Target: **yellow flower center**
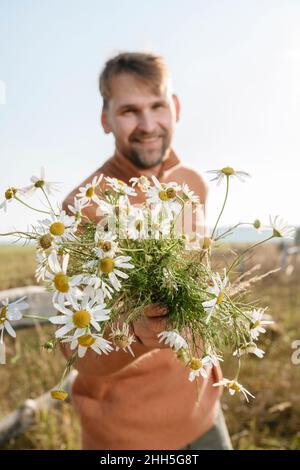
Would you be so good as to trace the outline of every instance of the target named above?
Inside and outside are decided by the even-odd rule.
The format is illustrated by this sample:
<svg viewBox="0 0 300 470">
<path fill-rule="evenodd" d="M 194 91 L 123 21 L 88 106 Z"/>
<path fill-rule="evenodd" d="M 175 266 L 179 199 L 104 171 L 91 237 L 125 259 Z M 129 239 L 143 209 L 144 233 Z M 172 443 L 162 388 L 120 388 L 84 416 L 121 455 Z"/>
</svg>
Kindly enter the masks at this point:
<svg viewBox="0 0 300 470">
<path fill-rule="evenodd" d="M 256 320 L 251 326 L 250 328 L 253 329 L 257 328 L 260 324 L 260 321 L 258 320 Z"/>
<path fill-rule="evenodd" d="M 261 223 L 259 219 L 256 219 L 253 224 L 254 228 L 259 229 L 261 227 Z"/>
<path fill-rule="evenodd" d="M 86 197 L 91 198 L 94 194 L 94 189 L 95 188 L 91 187 L 87 189 L 86 192 Z"/>
<path fill-rule="evenodd" d="M 77 339 L 79 344 L 80 345 L 84 347 L 88 347 L 92 346 L 95 342 L 96 340 L 93 336 L 89 334 L 86 334 L 81 336 Z"/>
<path fill-rule="evenodd" d="M 212 244 L 212 240 L 209 238 L 208 237 L 204 237 L 203 242 L 202 248 L 205 249 L 209 249 Z"/>
<path fill-rule="evenodd" d="M 107 240 L 103 241 L 104 240 L 100 240 L 98 243 L 98 247 L 102 249 L 103 251 L 107 252 L 111 250 L 112 246 L 112 245 L 111 241 Z"/>
<path fill-rule="evenodd" d="M 273 230 L 273 237 L 282 237 L 282 235 L 278 230 L 274 229 Z"/>
<path fill-rule="evenodd" d="M 115 345 L 116 346 L 120 348 L 125 348 L 130 345 L 129 340 L 129 338 L 124 334 L 118 334 L 114 336 L 113 341 Z"/>
<path fill-rule="evenodd" d="M 56 273 L 54 277 L 54 283 L 55 287 L 59 292 L 64 293 L 68 292 L 69 290 L 69 279 L 67 275 L 63 273 Z"/>
<path fill-rule="evenodd" d="M 216 304 L 218 305 L 223 301 L 224 297 L 224 292 L 222 291 L 220 291 L 217 297 Z"/>
<path fill-rule="evenodd" d="M 89 312 L 85 310 L 77 310 L 73 315 L 73 323 L 79 328 L 85 328 L 89 326 L 91 318 L 91 316 Z"/>
<path fill-rule="evenodd" d="M 64 233 L 65 229 L 65 227 L 63 223 L 61 222 L 55 222 L 51 224 L 50 229 L 50 233 L 55 236 L 60 236 Z"/>
<path fill-rule="evenodd" d="M 58 400 L 63 401 L 68 397 L 68 393 L 66 391 L 62 390 L 55 390 L 51 391 L 51 397 L 54 399 Z"/>
<path fill-rule="evenodd" d="M 2 307 L 2 308 L 0 312 L 0 325 L 3 324 L 6 319 L 7 310 L 7 306 L 6 306 Z"/>
<path fill-rule="evenodd" d="M 135 227 L 137 231 L 141 231 L 143 227 L 143 221 L 141 220 L 136 220 L 135 223 Z"/>
<path fill-rule="evenodd" d="M 190 362 L 189 365 L 190 369 L 193 370 L 197 370 L 201 368 L 202 366 L 202 361 L 200 359 L 193 357 Z"/>
<path fill-rule="evenodd" d="M 106 257 L 102 259 L 101 258 L 99 265 L 99 270 L 103 273 L 108 274 L 112 272 L 114 268 L 114 262 L 112 258 Z"/>
<path fill-rule="evenodd" d="M 235 170 L 231 167 L 227 166 L 229 167 L 226 167 L 222 168 L 221 172 L 227 176 L 230 176 L 235 174 Z"/>
<path fill-rule="evenodd" d="M 114 211 L 115 209 L 115 215 L 118 217 L 123 214 L 124 215 L 128 215 L 129 213 L 129 207 L 125 206 L 115 206 Z"/>
<path fill-rule="evenodd" d="M 41 237 L 40 236 L 39 242 L 40 246 L 44 249 L 48 249 L 52 245 L 53 239 L 53 238 L 50 234 L 46 234 Z"/>
<path fill-rule="evenodd" d="M 163 201 L 167 201 L 168 199 L 167 191 L 166 190 L 163 190 L 159 191 L 159 198 Z"/>
<path fill-rule="evenodd" d="M 171 187 L 170 187 L 166 189 L 166 191 L 168 199 L 172 199 L 176 197 L 176 192 L 175 188 Z"/>
<path fill-rule="evenodd" d="M 15 195 L 17 191 L 17 189 L 12 187 L 10 188 L 8 188 L 5 192 L 5 199 L 8 200 L 12 199 Z"/>
<path fill-rule="evenodd" d="M 44 180 L 39 180 L 33 185 L 37 188 L 41 188 L 43 187 L 45 183 Z"/>
<path fill-rule="evenodd" d="M 241 391 L 240 390 L 240 388 L 237 382 L 233 382 L 233 383 L 227 385 L 227 387 L 237 392 Z"/>
</svg>

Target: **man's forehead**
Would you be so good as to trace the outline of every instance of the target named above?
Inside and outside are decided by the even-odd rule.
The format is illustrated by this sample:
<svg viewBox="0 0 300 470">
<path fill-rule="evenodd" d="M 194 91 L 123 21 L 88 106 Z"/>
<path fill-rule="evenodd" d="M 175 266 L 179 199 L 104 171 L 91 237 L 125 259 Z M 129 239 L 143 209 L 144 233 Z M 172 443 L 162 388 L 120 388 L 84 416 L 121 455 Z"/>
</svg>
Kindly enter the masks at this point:
<svg viewBox="0 0 300 470">
<path fill-rule="evenodd" d="M 168 101 L 170 96 L 167 86 L 162 87 L 155 93 L 150 86 L 138 79 L 128 74 L 121 74 L 118 76 L 113 77 L 111 84 L 111 97 L 110 101 L 113 108 L 119 108 L 132 105 L 133 106 L 146 106 L 158 101 Z"/>
</svg>

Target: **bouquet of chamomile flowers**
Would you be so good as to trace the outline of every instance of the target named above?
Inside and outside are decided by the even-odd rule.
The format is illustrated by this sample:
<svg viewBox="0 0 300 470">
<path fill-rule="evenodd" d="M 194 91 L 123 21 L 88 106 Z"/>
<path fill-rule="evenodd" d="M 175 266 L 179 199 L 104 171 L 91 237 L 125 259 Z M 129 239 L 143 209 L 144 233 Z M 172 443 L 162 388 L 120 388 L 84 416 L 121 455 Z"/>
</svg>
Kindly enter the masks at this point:
<svg viewBox="0 0 300 470">
<path fill-rule="evenodd" d="M 265 326 L 272 323 L 271 317 L 265 314 L 266 307 L 257 308 L 247 301 L 247 290 L 243 284 L 236 280 L 235 269 L 248 251 L 271 238 L 292 236 L 292 229 L 278 216 L 270 220 L 270 236 L 236 256 L 230 265 L 218 272 L 213 269 L 214 249 L 224 237 L 240 224 L 222 234 L 216 231 L 227 200 L 230 181 L 235 177 L 242 179 L 250 175 L 227 167 L 212 172 L 215 180 L 226 182 L 225 200 L 213 230 L 209 234 L 205 227 L 202 206 L 197 195 L 186 185 L 175 182 L 161 183 L 153 176 L 150 181 L 147 177 L 131 178 L 129 184 L 100 174 L 79 191 L 67 213 L 51 200 L 60 183 L 47 182 L 43 168 L 40 177 L 32 176 L 30 186 L 22 188 L 11 187 L 6 190 L 4 202 L 0 206 L 5 211 L 13 200 L 41 213 L 41 219 L 26 232 L 16 231 L 1 235 L 13 235 L 35 245 L 37 261 L 36 280 L 43 283 L 53 294 L 53 305 L 57 314 L 47 319 L 55 326 L 53 336 L 43 347 L 53 350 L 59 342 L 68 343 L 72 352 L 62 376 L 61 382 L 77 358 L 82 358 L 90 348 L 98 354 L 108 354 L 121 349 L 134 356 L 132 344 L 135 340 L 134 335 L 129 333 L 129 324 L 142 316 L 146 306 L 152 303 L 164 305 L 168 310 L 166 329 L 158 334 L 159 341 L 167 344 L 188 369 L 190 381 L 197 381 L 200 376 L 207 377 L 207 371 L 221 360 L 223 352 L 229 350 L 237 359 L 237 371 L 232 379 L 224 379 L 213 386 L 224 385 L 231 395 L 240 392 L 247 398 L 252 394 L 238 382 L 241 359 L 245 354 L 254 354 L 262 359 L 264 352 L 257 345 L 258 336 L 265 331 Z M 22 318 L 46 319 L 27 313 L 30 306 L 22 298 L 15 302 L 5 301 L 0 308 L 0 363 L 5 364 L 5 335 L 15 336 L 14 323 Z M 33 207 L 27 201 L 28 195 L 38 191 L 45 198 L 46 210 Z M 53 398 L 64 400 L 67 394 L 60 385 L 51 392 Z M 90 220 L 84 210 L 92 204 L 96 206 L 97 220 Z M 142 196 L 142 203 L 134 204 L 136 195 Z M 253 223 L 255 229 L 261 228 L 260 220 Z"/>
</svg>

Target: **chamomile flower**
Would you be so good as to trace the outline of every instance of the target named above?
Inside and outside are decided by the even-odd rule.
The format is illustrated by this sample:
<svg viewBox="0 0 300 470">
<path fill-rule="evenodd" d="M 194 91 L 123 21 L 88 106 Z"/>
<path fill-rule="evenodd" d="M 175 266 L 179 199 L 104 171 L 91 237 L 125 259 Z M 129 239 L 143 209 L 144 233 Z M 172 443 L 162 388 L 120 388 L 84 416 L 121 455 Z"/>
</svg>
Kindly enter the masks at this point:
<svg viewBox="0 0 300 470">
<path fill-rule="evenodd" d="M 98 265 L 98 275 L 103 276 L 107 276 L 114 289 L 118 291 L 121 287 L 121 284 L 118 278 L 127 279 L 129 276 L 119 269 L 133 269 L 134 265 L 130 263 L 131 257 L 129 256 L 121 256 L 123 255 L 113 258 L 106 256 L 100 259 Z"/>
<path fill-rule="evenodd" d="M 251 175 L 246 172 L 242 171 L 237 171 L 233 169 L 233 168 L 228 166 L 223 168 L 219 170 L 210 170 L 206 172 L 209 173 L 214 174 L 217 176 L 209 181 L 213 181 L 217 180 L 217 185 L 219 185 L 224 178 L 225 177 L 237 177 L 240 181 L 244 182 L 246 180 L 243 178 L 251 177 Z"/>
<path fill-rule="evenodd" d="M 108 285 L 107 280 L 115 290 L 119 291 L 121 287 L 121 284 L 118 278 L 128 279 L 128 275 L 119 269 L 133 269 L 134 265 L 127 262 L 131 260 L 131 256 L 123 256 L 111 257 L 106 255 L 98 259 L 90 261 L 85 264 L 85 268 L 96 271 L 90 274 L 81 276 L 82 282 L 83 283 L 96 289 L 100 289 L 104 295 L 110 296 L 111 287 Z"/>
<path fill-rule="evenodd" d="M 96 272 L 91 274 L 87 274 L 81 275 L 80 280 L 80 284 L 85 285 L 85 290 L 90 290 L 91 294 L 94 293 L 95 296 L 99 296 L 104 299 L 107 298 L 111 300 L 112 298 L 112 294 L 114 293 L 114 289 L 106 282 Z M 95 265 L 95 261 L 89 262 L 83 267 L 92 267 Z"/>
<path fill-rule="evenodd" d="M 278 215 L 273 219 L 270 215 L 270 225 L 273 231 L 273 237 L 293 238 L 295 231 L 294 227 L 289 227 L 286 221 Z"/>
<path fill-rule="evenodd" d="M 109 352 L 113 351 L 113 347 L 111 346 L 111 342 L 107 340 L 100 334 L 95 334 L 88 331 L 88 332 L 79 336 L 67 336 L 60 342 L 65 343 L 71 342 L 70 349 L 73 350 L 78 348 L 78 354 L 79 358 L 84 357 L 86 353 L 89 348 L 96 352 L 96 353 L 100 355 L 103 353 L 107 355 Z"/>
<path fill-rule="evenodd" d="M 142 176 L 138 177 L 133 177 L 128 181 L 132 183 L 132 187 L 134 187 L 137 185 L 141 191 L 146 192 L 148 188 L 149 188 L 151 184 L 149 180 L 146 176 Z"/>
<path fill-rule="evenodd" d="M 127 233 L 129 238 L 133 240 L 144 239 L 148 238 L 148 224 L 147 215 L 146 211 L 139 207 L 132 206 L 129 211 L 127 219 Z"/>
<path fill-rule="evenodd" d="M 102 258 L 106 256 L 113 257 L 114 257 L 117 251 L 119 251 L 118 243 L 114 240 L 118 237 L 110 232 L 100 232 L 96 229 L 95 236 L 95 249 L 96 255 L 100 258 Z"/>
<path fill-rule="evenodd" d="M 213 287 L 209 287 L 206 292 L 213 294 L 213 298 L 209 300 L 202 303 L 203 306 L 208 315 L 206 321 L 208 323 L 215 308 L 223 301 L 224 297 L 224 291 L 228 282 L 228 278 L 226 275 L 226 271 L 224 268 L 224 276 L 222 281 L 219 273 L 217 273 L 212 276 L 212 280 L 214 285 Z"/>
<path fill-rule="evenodd" d="M 157 212 L 155 209 L 150 211 L 150 222 L 151 224 L 150 231 L 152 239 L 170 238 L 171 234 L 171 230 L 173 226 L 173 220 L 170 214 L 163 212 Z"/>
<path fill-rule="evenodd" d="M 36 240 L 37 242 L 37 247 L 36 247 L 38 252 L 43 252 L 55 247 L 55 240 L 54 236 L 50 233 L 43 227 L 39 227 L 38 230 L 38 236 Z"/>
<path fill-rule="evenodd" d="M 93 201 L 97 203 L 99 202 L 99 198 L 97 194 L 96 195 L 96 190 L 100 184 L 103 178 L 103 174 L 98 175 L 100 176 L 94 176 L 91 182 L 82 187 L 79 188 L 79 192 L 77 193 L 76 198 L 82 201 L 83 204 L 91 203 Z"/>
<path fill-rule="evenodd" d="M 211 352 L 205 356 L 206 357 L 209 362 L 210 360 L 211 365 L 213 366 L 217 366 L 220 361 L 223 362 L 223 357 L 215 353 Z"/>
<path fill-rule="evenodd" d="M 180 349 L 182 348 L 184 349 L 188 349 L 188 345 L 184 338 L 176 331 L 175 330 L 173 331 L 163 331 L 157 335 L 160 338 L 159 341 L 160 342 L 164 341 L 165 344 L 169 344 L 171 348 L 173 348 L 176 352 Z"/>
<path fill-rule="evenodd" d="M 261 232 L 263 229 L 261 221 L 259 219 L 255 219 L 253 223 L 253 227 L 259 232 Z"/>
<path fill-rule="evenodd" d="M 47 281 L 50 288 L 55 291 L 53 298 L 53 302 L 63 305 L 65 301 L 67 301 L 72 304 L 72 303 L 76 298 L 76 294 L 77 286 L 80 285 L 81 276 L 75 276 L 71 278 L 67 275 L 67 271 L 69 259 L 69 254 L 62 255 L 62 262 L 59 262 L 57 252 L 53 250 L 48 258 L 48 264 L 50 271 L 47 270 L 44 276 L 45 280 Z"/>
<path fill-rule="evenodd" d="M 76 222 L 80 221 L 83 215 L 82 212 L 82 210 L 90 205 L 90 202 L 86 201 L 85 201 L 82 199 L 77 199 L 76 197 L 74 198 L 73 207 L 72 205 L 68 205 L 68 208 L 70 212 L 74 215 Z"/>
<path fill-rule="evenodd" d="M 30 179 L 32 183 L 32 184 L 28 186 L 21 189 L 22 193 L 27 195 L 31 195 L 40 189 L 43 189 L 47 194 L 52 195 L 57 191 L 61 190 L 61 184 L 63 183 L 58 182 L 54 182 L 46 181 L 45 178 L 45 170 L 42 166 L 40 173 L 40 176 L 32 176 Z"/>
<path fill-rule="evenodd" d="M 128 185 L 123 181 L 119 179 L 108 177 L 106 177 L 105 180 L 108 186 L 112 188 L 115 192 L 121 195 L 134 196 L 136 196 L 136 193 L 134 189 Z"/>
<path fill-rule="evenodd" d="M 188 365 L 190 370 L 189 377 L 189 381 L 194 381 L 195 378 L 200 376 L 200 375 L 204 378 L 208 378 L 208 374 L 206 368 L 206 367 L 210 367 L 212 366 L 212 362 L 210 356 L 206 356 L 201 359 L 194 357 L 191 360 Z"/>
<path fill-rule="evenodd" d="M 63 209 L 58 216 L 54 214 L 50 214 L 50 219 L 44 219 L 39 221 L 40 224 L 47 229 L 49 233 L 53 236 L 56 242 L 61 241 L 70 240 L 74 240 L 75 236 L 75 233 L 77 229 L 77 224 L 74 216 L 68 216 Z"/>
<path fill-rule="evenodd" d="M 10 321 L 16 321 L 22 319 L 22 310 L 27 310 L 30 306 L 23 300 L 27 297 L 24 296 L 16 301 L 9 303 L 8 299 L 2 301 L 2 306 L 0 306 L 0 330 L 6 330 L 12 337 L 16 337 L 16 333 L 10 324 Z"/>
<path fill-rule="evenodd" d="M 153 174 L 152 179 L 154 185 L 147 189 L 147 195 L 146 199 L 148 204 L 154 204 L 157 211 L 162 211 L 168 214 L 171 212 L 176 214 L 179 213 L 182 207 L 177 198 L 177 193 L 181 190 L 181 186 L 175 182 L 165 183 L 160 183 L 157 178 Z"/>
<path fill-rule="evenodd" d="M 266 331 L 264 327 L 264 326 L 269 325 L 274 323 L 273 321 L 264 319 L 264 309 L 256 309 L 254 310 L 249 312 L 245 312 L 250 316 L 251 321 L 250 328 L 250 335 L 253 340 L 256 340 L 259 336 L 260 333 L 265 333 Z"/>
<path fill-rule="evenodd" d="M 245 354 L 247 354 L 251 353 L 255 355 L 259 358 L 263 358 L 265 351 L 257 347 L 257 345 L 253 342 L 246 344 L 241 346 L 236 350 L 233 352 L 233 356 L 237 356 L 239 357 Z"/>
<path fill-rule="evenodd" d="M 4 200 L 0 205 L 0 210 L 3 209 L 4 209 L 5 212 L 7 212 L 7 208 L 8 204 L 12 202 L 15 197 L 20 190 L 17 190 L 19 189 L 12 187 L 8 187 L 10 188 L 7 188 L 4 194 Z"/>
<path fill-rule="evenodd" d="M 182 186 L 182 192 L 181 197 L 185 203 L 199 203 L 200 201 L 199 196 L 194 194 L 194 191 L 190 190 L 189 186 L 185 183 Z"/>
<path fill-rule="evenodd" d="M 229 390 L 230 395 L 234 395 L 237 391 L 237 393 L 242 393 L 244 396 L 247 402 L 249 401 L 248 396 L 248 395 L 252 397 L 252 398 L 256 398 L 252 394 L 239 383 L 235 380 L 230 380 L 226 378 L 225 378 L 220 381 L 221 382 L 215 383 L 213 385 L 214 387 L 219 386 L 223 386 Z"/>
<path fill-rule="evenodd" d="M 2 307 L 0 304 L 0 364 L 6 364 L 4 336 L 4 331 L 14 338 L 17 336 L 10 322 L 13 321 L 17 321 L 21 319 L 23 315 L 21 311 L 26 310 L 29 308 L 28 304 L 23 300 L 27 297 L 23 297 L 14 302 L 9 303 L 9 300 L 2 301 Z"/>
<path fill-rule="evenodd" d="M 113 326 L 111 329 L 112 333 L 111 331 L 110 337 L 117 351 L 120 349 L 126 351 L 127 348 L 134 357 L 134 355 L 131 346 L 132 343 L 136 341 L 134 335 L 130 334 L 129 331 L 129 325 L 125 323 L 123 323 L 122 327 L 119 327 L 119 325 Z"/>
<path fill-rule="evenodd" d="M 121 238 L 125 235 L 126 237 L 126 222 L 130 207 L 130 203 L 128 198 L 124 196 L 120 196 L 117 205 L 112 204 L 104 200 L 100 200 L 98 203 L 98 207 L 96 211 L 96 215 L 101 217 L 101 219 L 97 225 L 97 230 L 100 232 L 106 231 L 116 233 L 118 228 L 118 233 Z"/>
<path fill-rule="evenodd" d="M 110 319 L 109 313 L 111 309 L 106 309 L 105 303 L 96 303 L 93 297 L 92 298 L 86 293 L 84 293 L 81 300 L 73 300 L 70 308 L 60 304 L 54 303 L 55 308 L 63 314 L 58 316 L 49 317 L 49 321 L 54 324 L 64 325 L 55 332 L 55 338 L 61 338 L 68 334 L 71 331 L 73 331 L 73 337 L 78 337 L 88 333 L 92 326 L 98 333 L 101 330 L 99 323 Z"/>
</svg>

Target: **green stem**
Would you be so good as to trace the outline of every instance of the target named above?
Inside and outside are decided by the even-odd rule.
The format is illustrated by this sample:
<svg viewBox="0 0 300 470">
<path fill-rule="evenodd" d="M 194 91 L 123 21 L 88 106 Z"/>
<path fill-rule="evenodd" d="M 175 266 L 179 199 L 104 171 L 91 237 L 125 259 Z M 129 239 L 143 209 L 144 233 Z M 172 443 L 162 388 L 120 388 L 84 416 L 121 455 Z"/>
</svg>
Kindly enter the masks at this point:
<svg viewBox="0 0 300 470">
<path fill-rule="evenodd" d="M 22 204 L 31 209 L 38 212 L 48 214 L 48 215 L 52 213 L 51 212 L 40 210 L 33 207 L 29 205 L 16 196 L 14 196 L 14 200 L 15 199 Z"/>
<path fill-rule="evenodd" d="M 235 376 L 233 380 L 236 381 L 238 380 L 238 377 L 240 372 L 241 364 L 241 360 L 239 356 L 238 361 L 238 368 Z"/>
<path fill-rule="evenodd" d="M 32 319 L 42 320 L 46 320 L 47 322 L 48 318 L 44 316 L 33 315 L 29 315 L 25 314 L 27 315 L 23 315 L 23 318 Z"/>
<path fill-rule="evenodd" d="M 14 231 L 16 232 L 0 233 L 0 236 L 7 236 L 21 234 L 31 239 L 35 239 L 36 238 L 29 233 L 18 231 Z"/>
<path fill-rule="evenodd" d="M 226 175 L 226 190 L 224 202 L 221 210 L 215 225 L 211 235 L 211 239 L 213 239 L 214 234 L 216 230 L 218 224 L 223 212 L 227 201 L 229 189 L 229 175 Z"/>
<path fill-rule="evenodd" d="M 69 358 L 66 365 L 61 378 L 58 385 L 58 389 L 62 391 L 62 387 L 64 379 L 67 373 L 69 373 L 73 364 L 74 363 L 77 356 L 77 350 L 75 350 L 71 356 Z"/>
<path fill-rule="evenodd" d="M 239 226 L 244 225 L 250 225 L 254 226 L 253 225 L 252 223 L 246 223 L 240 222 L 238 223 L 232 227 L 227 230 L 217 237 L 216 237 L 214 241 L 216 241 L 222 238 L 227 234 L 234 230 Z"/>
<path fill-rule="evenodd" d="M 142 251 L 143 253 L 144 249 L 133 249 L 127 248 L 123 248 L 120 250 L 125 251 L 138 252 Z"/>
<path fill-rule="evenodd" d="M 43 193 L 52 211 L 54 215 L 56 215 L 51 203 L 46 192 L 42 186 L 41 188 Z"/>
<path fill-rule="evenodd" d="M 232 269 L 240 260 L 247 252 L 260 245 L 268 241 L 274 237 L 273 233 L 271 236 L 261 241 L 256 243 L 245 250 L 234 260 L 227 271 L 227 276 Z"/>
</svg>

